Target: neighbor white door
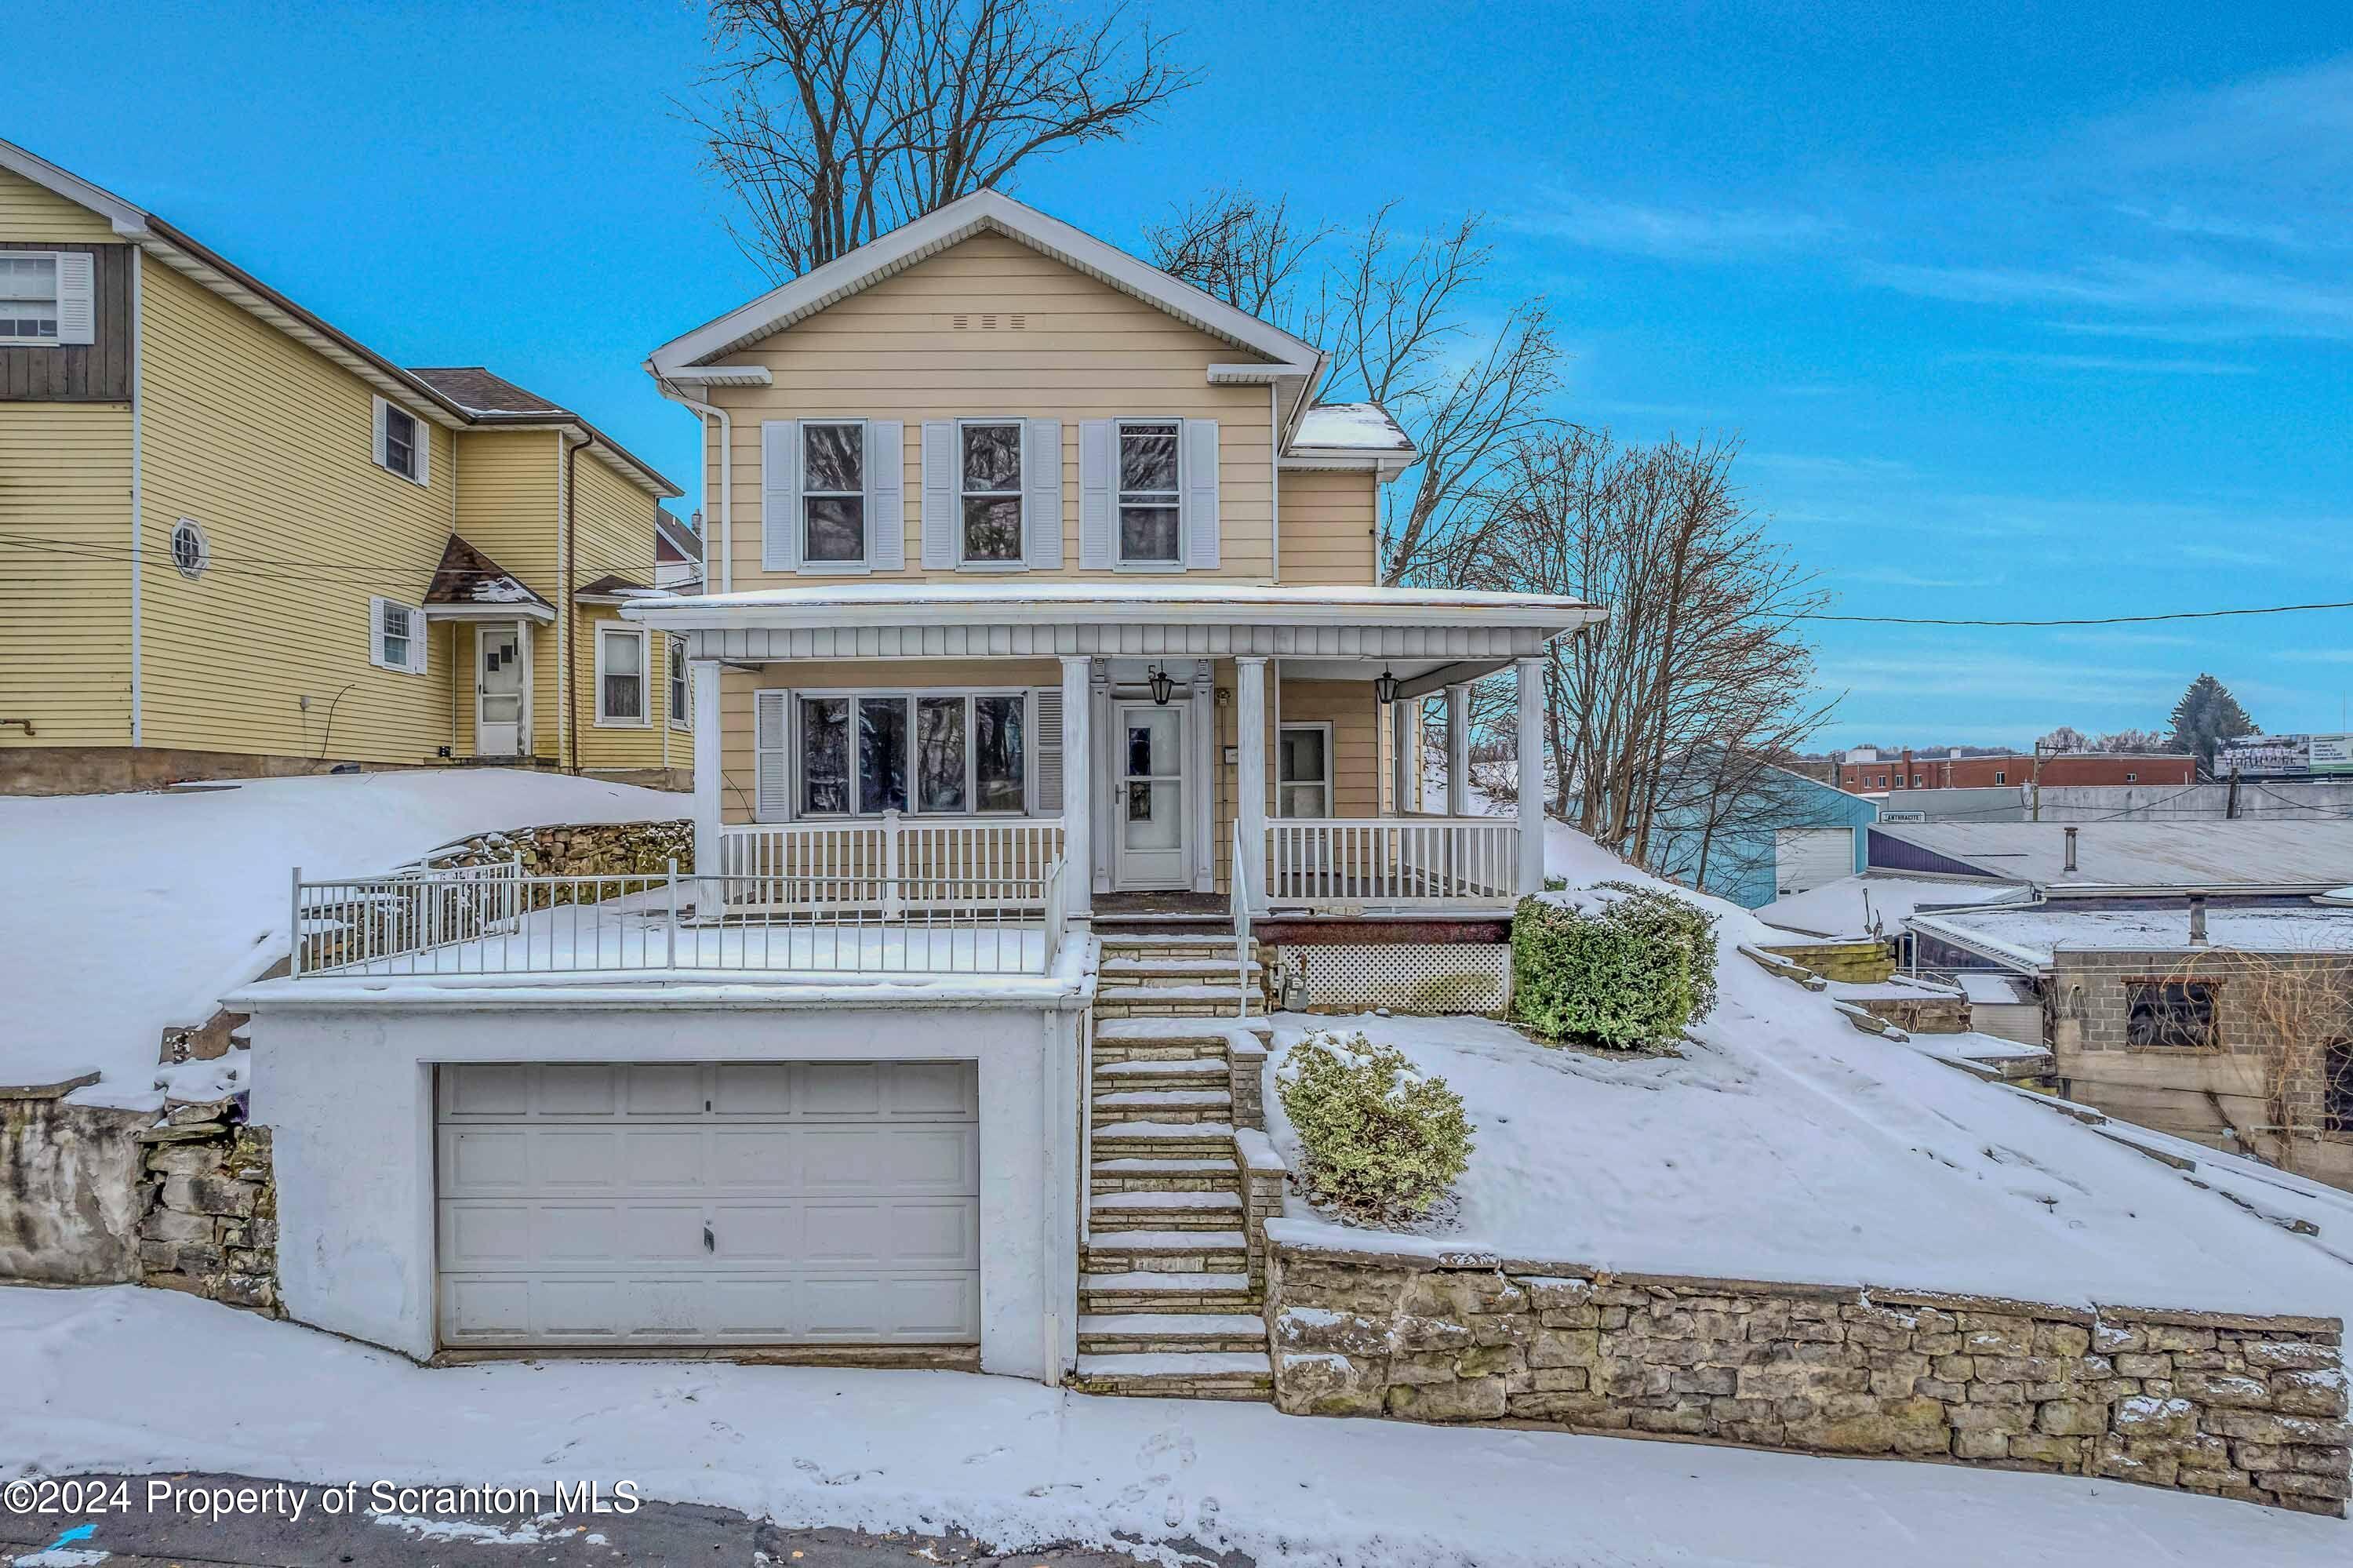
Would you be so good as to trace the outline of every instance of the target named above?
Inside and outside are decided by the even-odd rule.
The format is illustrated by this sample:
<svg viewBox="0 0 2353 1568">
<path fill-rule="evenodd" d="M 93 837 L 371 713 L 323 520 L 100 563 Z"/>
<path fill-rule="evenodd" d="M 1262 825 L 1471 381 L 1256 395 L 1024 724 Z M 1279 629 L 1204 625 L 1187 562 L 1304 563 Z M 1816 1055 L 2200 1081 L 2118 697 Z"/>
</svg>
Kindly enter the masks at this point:
<svg viewBox="0 0 2353 1568">
<path fill-rule="evenodd" d="M 825 1343 L 976 1343 L 979 1334 L 977 1070 L 972 1063 L 765 1063 L 630 1065 L 448 1065 L 438 1070 L 438 1312 L 443 1345 L 498 1347 Z"/>
<path fill-rule="evenodd" d="M 1799 893 L 1855 874 L 1854 860 L 1855 834 L 1852 828 L 1779 829 L 1776 833 L 1776 891 L 1782 895 Z"/>
<path fill-rule="evenodd" d="M 481 623 L 476 627 L 477 683 L 476 755 L 485 757 L 511 757 L 520 754 L 524 684 L 522 630 L 519 624 Z"/>
<path fill-rule="evenodd" d="M 1113 738 L 1118 783 L 1112 808 L 1116 823 L 1114 886 L 1122 891 L 1189 888 L 1187 806 L 1186 796 L 1186 708 L 1148 704 L 1118 704 Z"/>
</svg>

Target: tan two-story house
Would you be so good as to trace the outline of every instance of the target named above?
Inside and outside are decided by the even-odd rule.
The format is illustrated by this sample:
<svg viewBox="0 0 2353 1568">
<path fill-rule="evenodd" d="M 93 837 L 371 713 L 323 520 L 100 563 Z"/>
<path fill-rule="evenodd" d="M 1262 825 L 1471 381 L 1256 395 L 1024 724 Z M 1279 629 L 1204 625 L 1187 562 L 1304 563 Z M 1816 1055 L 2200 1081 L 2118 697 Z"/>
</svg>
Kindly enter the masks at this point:
<svg viewBox="0 0 2353 1568">
<path fill-rule="evenodd" d="M 391 363 L 162 218 L 23 149 L 0 142 L 0 558 L 10 577 L 11 611 L 0 620 L 0 792 L 61 792 L 142 787 L 177 779 L 301 772 L 352 763 L 373 767 L 508 761 L 682 786 L 691 758 L 682 649 L 619 619 L 618 607 L 654 586 L 656 512 L 678 488 L 577 414 L 477 367 L 408 369 Z"/>
</svg>

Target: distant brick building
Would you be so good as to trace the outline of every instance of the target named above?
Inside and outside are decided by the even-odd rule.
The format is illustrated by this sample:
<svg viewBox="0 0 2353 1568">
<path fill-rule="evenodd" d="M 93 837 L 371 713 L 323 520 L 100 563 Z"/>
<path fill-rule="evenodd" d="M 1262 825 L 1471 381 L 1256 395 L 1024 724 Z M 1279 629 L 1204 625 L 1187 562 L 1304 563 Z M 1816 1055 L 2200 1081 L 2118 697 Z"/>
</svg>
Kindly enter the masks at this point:
<svg viewBox="0 0 2353 1568">
<path fill-rule="evenodd" d="M 1897 756 L 1882 756 L 1866 748 L 1850 752 L 1839 765 L 1838 788 L 1859 794 L 1912 789 L 1944 789 L 2017 786 L 2035 779 L 2035 758 L 2031 755 L 1930 757 L 1907 750 Z M 2042 758 L 2039 782 L 2047 787 L 2072 785 L 2189 784 L 2196 782 L 2196 758 L 2187 754 L 2135 755 L 2101 753 L 2072 753 Z"/>
</svg>

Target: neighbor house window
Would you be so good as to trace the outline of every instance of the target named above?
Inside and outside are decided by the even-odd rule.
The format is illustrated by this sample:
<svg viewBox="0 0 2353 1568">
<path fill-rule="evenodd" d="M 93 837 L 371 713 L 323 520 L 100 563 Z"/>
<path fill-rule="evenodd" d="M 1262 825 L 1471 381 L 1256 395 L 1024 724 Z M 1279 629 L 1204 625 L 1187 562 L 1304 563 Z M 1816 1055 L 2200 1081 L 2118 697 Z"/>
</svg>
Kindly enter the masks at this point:
<svg viewBox="0 0 2353 1568">
<path fill-rule="evenodd" d="M 2127 771 L 2125 775 L 2125 782 L 2131 783 L 2137 782 L 2137 772 Z"/>
<path fill-rule="evenodd" d="M 864 426 L 860 422 L 807 422 L 802 424 L 803 459 L 802 504 L 805 561 L 816 564 L 864 562 L 867 555 L 864 486 Z"/>
<path fill-rule="evenodd" d="M 2322 1127 L 2324 1131 L 2337 1133 L 2353 1133 L 2353 1041 L 2339 1040 L 2328 1044 L 2323 1051 L 2324 1093 Z"/>
<path fill-rule="evenodd" d="M 174 567 L 183 576 L 192 579 L 200 577 L 207 566 L 209 557 L 208 542 L 201 527 L 191 519 L 182 518 L 175 521 L 170 541 L 170 551 Z"/>
<path fill-rule="evenodd" d="M 2006 784 L 2006 772 L 2002 770 L 1997 770 L 1994 775 L 1994 784 L 1999 785 Z"/>
<path fill-rule="evenodd" d="M 647 634 L 642 629 L 607 626 L 598 629 L 596 655 L 597 704 L 596 720 L 598 725 L 639 726 L 646 724 Z"/>
<path fill-rule="evenodd" d="M 976 563 L 1018 563 L 1023 556 L 1021 531 L 1022 494 L 1021 454 L 1023 426 L 1018 420 L 964 423 L 959 429 L 962 559 Z"/>
<path fill-rule="evenodd" d="M 892 810 L 934 814 L 1022 811 L 1026 805 L 1026 693 L 938 693 L 806 695 L 799 702 L 800 809 L 803 815 L 872 815 Z"/>
<path fill-rule="evenodd" d="M 2214 983 L 2207 981 L 2169 980 L 2127 980 L 2126 1045 L 2136 1048 L 2168 1049 L 2204 1049 L 2217 1044 Z"/>
<path fill-rule="evenodd" d="M 427 429 L 413 414 L 379 397 L 374 404 L 375 461 L 380 466 L 417 484 L 429 482 L 429 438 Z"/>
<path fill-rule="evenodd" d="M 1178 425 L 1177 421 L 1124 421 L 1119 427 L 1119 560 L 1130 564 L 1176 564 L 1180 561 Z"/>
<path fill-rule="evenodd" d="M 59 337 L 59 297 L 57 259 L 52 255 L 0 257 L 0 342 L 42 344 L 56 344 Z"/>
<path fill-rule="evenodd" d="M 370 600 L 371 624 L 371 662 L 378 667 L 406 673 L 423 673 L 426 668 L 426 640 L 423 635 L 422 617 L 415 608 L 388 599 L 375 598 Z"/>
<path fill-rule="evenodd" d="M 1331 730 L 1327 725 L 1283 726 L 1279 732 L 1277 811 L 1282 818 L 1323 819 L 1331 817 Z"/>
<path fill-rule="evenodd" d="M 691 728 L 691 696 L 686 642 L 678 637 L 666 638 L 666 648 L 669 721 L 672 727 L 683 729 Z"/>
</svg>

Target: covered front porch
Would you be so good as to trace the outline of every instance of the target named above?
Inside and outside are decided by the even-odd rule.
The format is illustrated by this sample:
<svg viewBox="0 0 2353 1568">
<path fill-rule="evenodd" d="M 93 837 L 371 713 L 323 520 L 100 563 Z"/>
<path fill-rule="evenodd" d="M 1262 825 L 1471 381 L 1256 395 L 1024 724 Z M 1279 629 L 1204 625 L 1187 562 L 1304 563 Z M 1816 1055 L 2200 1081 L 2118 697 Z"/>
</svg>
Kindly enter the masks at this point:
<svg viewBox="0 0 2353 1568">
<path fill-rule="evenodd" d="M 1542 884 L 1542 657 L 1546 642 L 1599 617 L 1577 601 L 1425 590 L 1052 583 L 1020 586 L 956 583 L 794 588 L 630 605 L 624 614 L 687 639 L 694 675 L 697 867 L 728 879 L 731 912 L 985 907 L 1024 901 L 1058 863 L 1068 913 L 1085 917 L 1099 899 L 1207 906 L 1246 917 L 1497 914 Z M 1467 773 L 1469 683 L 1509 671 L 1516 681 L 1523 776 L 1516 817 L 1475 813 Z M 1450 750 L 1443 788 L 1422 779 L 1421 711 L 1429 698 L 1443 698 Z"/>
</svg>

